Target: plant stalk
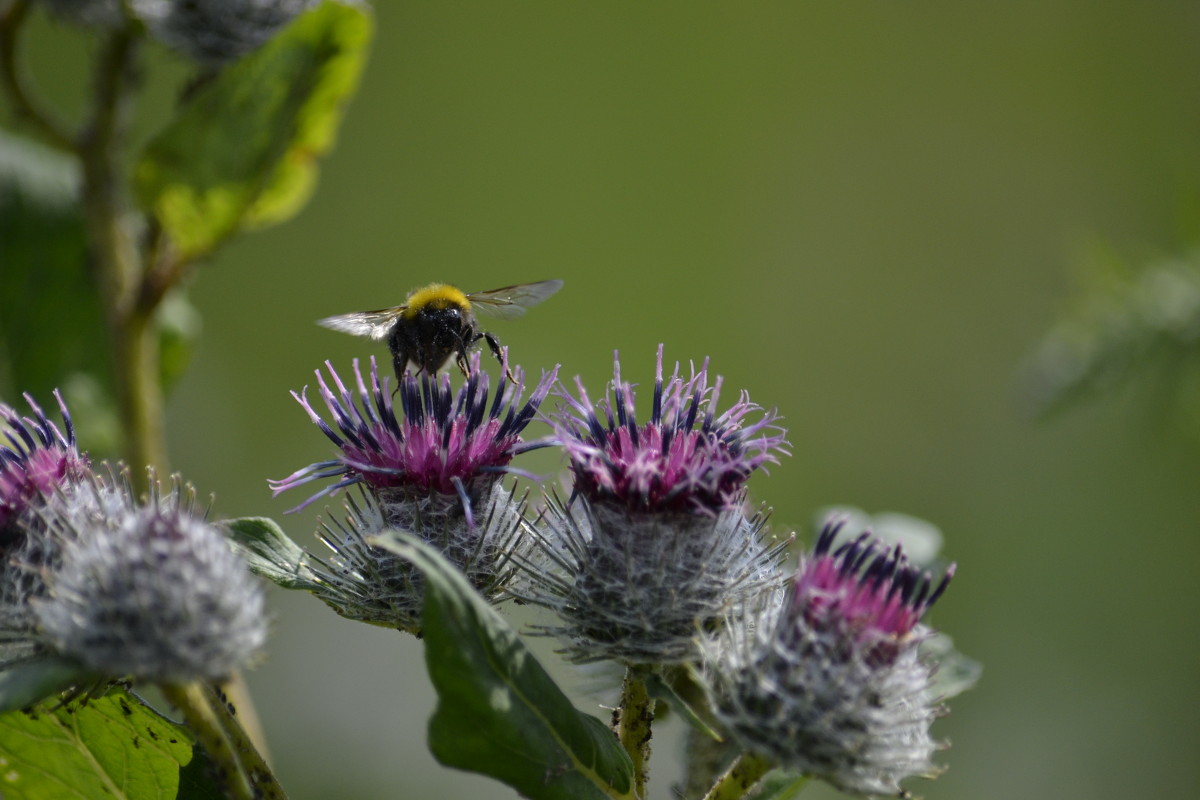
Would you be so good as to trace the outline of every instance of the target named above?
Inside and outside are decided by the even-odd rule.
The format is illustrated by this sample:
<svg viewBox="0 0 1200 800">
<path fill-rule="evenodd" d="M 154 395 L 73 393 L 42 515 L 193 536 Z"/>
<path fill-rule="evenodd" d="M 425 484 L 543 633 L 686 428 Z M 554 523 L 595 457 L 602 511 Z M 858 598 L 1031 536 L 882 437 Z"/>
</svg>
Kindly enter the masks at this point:
<svg viewBox="0 0 1200 800">
<path fill-rule="evenodd" d="M 645 668 L 631 665 L 626 668 L 619 704 L 613 713 L 612 728 L 622 746 L 633 762 L 633 796 L 640 798 L 645 797 L 654 713 L 654 702 L 648 694 L 646 683 L 642 675 Z"/>
<path fill-rule="evenodd" d="M 211 702 L 204 689 L 197 681 L 186 685 L 164 685 L 160 687 L 166 699 L 180 711 L 186 723 L 215 767 L 215 771 L 224 786 L 227 796 L 236 800 L 255 800 L 255 791 L 218 716 L 217 705 Z"/>
<path fill-rule="evenodd" d="M 158 474 L 168 474 L 164 426 L 164 404 L 160 380 L 158 343 L 154 317 L 158 302 L 144 293 L 145 267 L 128 220 L 122 176 L 124 147 L 132 102 L 130 90 L 136 81 L 137 54 L 140 34 L 132 23 L 111 34 L 99 54 L 90 117 L 80 139 L 79 151 L 83 169 L 83 205 L 94 272 L 104 301 L 111 345 L 119 413 L 124 435 L 124 459 L 130 464 L 135 490 L 147 490 L 146 467 L 153 467 Z"/>
<path fill-rule="evenodd" d="M 260 800 L 286 800 L 286 794 L 274 775 L 271 769 L 244 726 L 236 718 L 236 708 L 222 689 L 214 685 L 209 685 L 204 688 L 205 695 L 215 711 L 223 732 L 228 739 L 247 779 L 255 792 L 254 796 Z"/>
</svg>

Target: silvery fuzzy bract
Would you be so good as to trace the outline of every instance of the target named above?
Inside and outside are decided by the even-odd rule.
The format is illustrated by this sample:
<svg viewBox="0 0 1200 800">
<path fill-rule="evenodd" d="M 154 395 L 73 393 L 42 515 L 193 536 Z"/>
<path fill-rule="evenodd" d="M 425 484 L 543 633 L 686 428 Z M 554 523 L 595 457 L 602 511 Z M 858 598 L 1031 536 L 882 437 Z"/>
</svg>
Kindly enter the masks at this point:
<svg viewBox="0 0 1200 800">
<path fill-rule="evenodd" d="M 778 579 L 777 566 L 786 543 L 768 547 L 762 543 L 765 518 L 728 510 L 714 516 L 672 512 L 653 514 L 579 500 L 569 507 L 551 498 L 537 537 L 539 561 L 531 571 L 534 586 L 530 600 L 554 610 L 563 624 L 540 628 L 563 639 L 568 656 L 579 663 L 613 658 L 631 664 L 685 662 L 695 657 L 695 638 L 701 625 L 718 617 L 732 605 Z"/>
<path fill-rule="evenodd" d="M 865 534 L 834 550 L 832 545 L 841 524 L 831 522 L 822 531 L 811 556 L 805 559 L 785 591 L 764 595 L 757 606 L 730 617 L 719 633 L 704 643 L 705 676 L 716 716 L 747 749 L 789 769 L 816 775 L 845 790 L 867 794 L 897 794 L 903 779 L 938 774 L 931 758 L 939 746 L 930 736 L 930 724 L 942 712 L 930 690 L 934 667 L 922 655 L 918 646 L 931 632 L 918 622 L 947 586 L 953 567 L 935 584 L 931 576 L 909 565 L 899 546 L 889 551 Z"/>
<path fill-rule="evenodd" d="M 500 601 L 516 572 L 513 558 L 529 550 L 524 496 L 518 497 L 501 483 L 494 483 L 470 520 L 464 515 L 458 497 L 431 495 L 391 508 L 392 521 L 385 520 L 385 511 L 373 494 L 364 491 L 347 499 L 345 518 L 325 520 L 318 537 L 330 552 L 321 556 L 311 555 L 306 565 L 314 583 L 320 587 L 312 592 L 345 618 L 419 634 L 424 590 L 423 575 L 411 562 L 372 543 L 371 539 L 392 530 L 414 531 L 436 546 L 488 600 Z M 396 519 L 395 512 L 406 511 L 410 516 Z"/>
<path fill-rule="evenodd" d="M 177 484 L 164 496 L 155 491 L 145 504 L 136 503 L 126 482 L 119 479 L 104 482 L 97 478 L 89 485 L 91 500 L 80 490 L 81 501 L 47 514 L 48 533 L 61 544 L 61 561 L 47 578 L 48 594 L 32 605 L 43 638 L 56 653 L 103 677 L 131 676 L 137 679 L 170 683 L 223 679 L 253 659 L 265 644 L 267 625 L 262 589 L 216 527 L 208 523 L 194 507 L 194 492 Z"/>
</svg>

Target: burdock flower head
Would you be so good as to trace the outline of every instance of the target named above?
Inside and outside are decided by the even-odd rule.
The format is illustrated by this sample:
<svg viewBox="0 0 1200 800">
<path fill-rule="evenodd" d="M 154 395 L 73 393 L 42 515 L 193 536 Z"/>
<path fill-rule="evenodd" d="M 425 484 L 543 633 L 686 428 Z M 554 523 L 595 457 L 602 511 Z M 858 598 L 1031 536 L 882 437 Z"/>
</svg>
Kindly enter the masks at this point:
<svg viewBox="0 0 1200 800">
<path fill-rule="evenodd" d="M 749 750 L 784 766 L 825 779 L 844 790 L 868 794 L 896 794 L 904 778 L 938 774 L 931 758 L 938 746 L 929 735 L 930 724 L 942 712 L 931 692 L 934 667 L 919 651 L 919 645 L 932 634 L 919 620 L 944 591 L 954 572 L 953 565 L 938 579 L 909 564 L 899 545 L 889 551 L 866 533 L 834 549 L 834 542 L 843 522 L 827 522 L 810 557 L 804 559 L 786 593 L 766 596 L 758 609 L 748 609 L 730 618 L 717 636 L 705 642 L 705 674 L 716 715 Z"/>
<path fill-rule="evenodd" d="M 195 507 L 195 491 L 176 482 L 166 495 L 155 488 L 146 504 L 136 502 L 124 476 L 92 479 L 79 493 L 80 500 L 70 510 L 45 514 L 50 535 L 61 543 L 61 563 L 47 576 L 48 594 L 32 604 L 41 633 L 53 651 L 102 677 L 129 677 L 163 683 L 183 683 L 224 678 L 254 658 L 265 642 L 267 627 L 262 589 L 219 531 Z"/>
<path fill-rule="evenodd" d="M 757 469 L 786 452 L 785 431 L 776 424 L 777 415 L 750 402 L 744 391 L 728 410 L 718 414 L 719 376 L 710 386 L 707 362 L 684 379 L 678 369 L 664 380 L 662 351 L 659 347 L 649 421 L 637 422 L 634 386 L 621 380 L 619 360 L 615 360 L 614 378 L 605 397 L 594 405 L 577 378 L 577 396 L 563 391 L 564 406 L 553 418 L 556 436 L 566 452 L 574 482 L 570 503 L 551 502 L 540 539 L 542 560 L 530 570 L 536 584 L 530 600 L 555 609 L 567 626 L 548 629 L 566 640 L 569 655 L 579 661 L 613 658 L 632 663 L 684 662 L 694 655 L 694 638 L 700 625 L 724 615 L 729 606 L 774 577 L 781 547 L 767 547 L 762 543 L 763 516 L 745 516 L 746 479 Z"/>
<path fill-rule="evenodd" d="M 568 455 L 576 493 L 601 504 L 624 507 L 636 511 L 663 512 L 681 511 L 709 515 L 740 507 L 745 497 L 745 483 L 753 471 L 767 463 L 778 463 L 777 454 L 786 454 L 785 431 L 776 424 L 777 414 L 754 405 L 743 391 L 736 403 L 719 416 L 716 411 L 723 379 L 718 375 L 710 388 L 707 361 L 685 381 L 677 371 L 664 383 L 662 346 L 658 350 L 650 420 L 640 425 L 636 422 L 634 385 L 621 381 L 619 359 L 614 357 L 614 379 L 610 387 L 611 396 L 593 406 L 581 382 L 576 378 L 578 398 L 562 393 L 568 407 L 555 417 L 556 432 Z"/>
<path fill-rule="evenodd" d="M 0 547 L 20 537 L 19 521 L 30 508 L 41 504 L 58 489 L 83 478 L 88 471 L 88 460 L 78 452 L 71 417 L 57 390 L 53 393 L 61 411 L 65 433 L 52 423 L 44 412 L 27 393 L 24 397 L 35 416 L 23 418 L 12 408 L 0 402 L 0 420 L 3 424 L 3 441 L 0 445 Z"/>
<path fill-rule="evenodd" d="M 486 596 L 499 596 L 511 572 L 509 559 L 523 531 L 525 502 L 501 484 L 505 474 L 517 472 L 510 464 L 517 454 L 553 443 L 549 440 L 526 441 L 522 435 L 549 391 L 557 370 L 544 375 L 525 403 L 521 369 L 515 369 L 516 385 L 505 383 L 489 397 L 489 379 L 475 352 L 470 360 L 470 375 L 458 391 L 451 391 L 450 376 L 404 375 L 396 392 L 402 415 L 395 413 L 388 378 L 381 379 L 373 358 L 368 383 L 354 361 L 355 393 L 350 390 L 327 362 L 331 384 L 318 372 L 318 387 L 332 426 L 314 410 L 305 393 L 292 394 L 339 451 L 337 457 L 316 463 L 270 485 L 278 493 L 322 478 L 334 481 L 300 506 L 343 488 L 358 485 L 363 499 L 349 502 L 346 522 L 325 523 L 321 538 L 334 555 L 317 563 L 316 572 L 328 591 L 319 595 L 344 616 L 404 630 L 417 630 L 423 587 L 420 576 L 408 562 L 369 543 L 370 538 L 390 529 L 414 532 L 441 550 Z"/>
<path fill-rule="evenodd" d="M 90 472 L 87 458 L 78 451 L 70 415 L 59 394 L 55 391 L 63 422 L 63 430 L 58 428 L 28 394 L 24 397 L 33 413 L 32 417 L 19 415 L 13 408 L 0 403 L 0 518 L 0 630 L 27 631 L 33 624 L 28 600 L 45 593 L 44 574 L 58 559 L 58 543 L 46 534 L 40 511 L 56 494 L 69 494 Z"/>
</svg>

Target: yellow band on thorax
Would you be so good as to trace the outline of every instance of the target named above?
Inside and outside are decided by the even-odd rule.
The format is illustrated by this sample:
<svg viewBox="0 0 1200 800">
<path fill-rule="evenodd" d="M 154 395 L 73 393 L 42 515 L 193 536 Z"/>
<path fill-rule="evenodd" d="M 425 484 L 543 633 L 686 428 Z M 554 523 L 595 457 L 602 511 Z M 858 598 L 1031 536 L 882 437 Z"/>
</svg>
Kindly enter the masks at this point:
<svg viewBox="0 0 1200 800">
<path fill-rule="evenodd" d="M 423 309 L 430 308 L 437 309 L 458 308 L 465 311 L 470 309 L 470 303 L 465 293 L 450 284 L 433 283 L 412 291 L 405 302 L 406 307 L 403 313 L 405 317 L 410 318 L 414 316 Z"/>
</svg>

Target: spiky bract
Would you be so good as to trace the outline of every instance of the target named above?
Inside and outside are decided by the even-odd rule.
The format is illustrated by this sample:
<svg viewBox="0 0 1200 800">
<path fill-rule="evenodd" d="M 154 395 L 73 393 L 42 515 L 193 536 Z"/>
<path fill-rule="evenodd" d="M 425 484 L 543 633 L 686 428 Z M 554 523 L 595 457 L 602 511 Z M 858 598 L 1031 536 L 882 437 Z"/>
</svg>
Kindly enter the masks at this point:
<svg viewBox="0 0 1200 800">
<path fill-rule="evenodd" d="M 542 629 L 563 639 L 568 656 L 579 663 L 611 658 L 628 663 L 676 663 L 690 660 L 696 656 L 695 639 L 702 626 L 723 616 L 730 608 L 779 578 L 778 564 L 787 542 L 768 547 L 762 543 L 765 520 L 762 516 L 746 517 L 738 510 L 727 510 L 715 515 L 682 512 L 650 513 L 579 499 L 570 507 L 551 499 L 538 536 L 538 559 L 530 568 L 532 587 L 529 600 L 555 610 L 564 624 Z"/>
<path fill-rule="evenodd" d="M 526 497 L 517 497 L 504 485 L 496 483 L 478 506 L 475 518 L 467 520 L 457 498 L 434 494 L 415 500 L 385 506 L 366 490 L 347 499 L 345 519 L 325 521 L 318 535 L 331 553 L 312 557 L 308 565 L 317 583 L 324 587 L 314 593 L 341 615 L 351 619 L 419 634 L 424 591 L 423 575 L 408 561 L 368 541 L 392 529 L 415 532 L 436 547 L 487 599 L 501 601 L 516 572 L 514 559 L 529 550 L 525 514 Z"/>
</svg>

